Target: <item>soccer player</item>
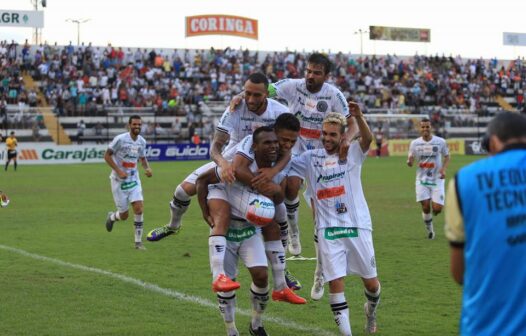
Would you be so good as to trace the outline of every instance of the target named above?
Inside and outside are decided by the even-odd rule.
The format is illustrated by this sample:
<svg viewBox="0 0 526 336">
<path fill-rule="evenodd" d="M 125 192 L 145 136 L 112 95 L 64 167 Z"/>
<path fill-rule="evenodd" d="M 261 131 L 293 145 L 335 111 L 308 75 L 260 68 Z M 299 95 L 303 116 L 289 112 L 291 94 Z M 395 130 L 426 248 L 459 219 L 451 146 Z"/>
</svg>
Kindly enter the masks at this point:
<svg viewBox="0 0 526 336">
<path fill-rule="evenodd" d="M 251 298 L 253 310 L 252 320 L 249 330 L 251 335 L 267 335 L 261 322 L 261 316 L 268 301 L 267 261 L 260 229 L 247 222 L 245 215 L 251 196 L 256 195 L 256 191 L 238 182 L 225 185 L 226 196 L 231 205 L 231 219 L 226 238 L 226 246 L 220 246 L 222 250 L 226 248 L 224 269 L 230 278 L 235 279 L 237 275 L 237 262 L 240 257 L 249 270 L 253 280 L 251 287 Z M 253 137 L 253 148 L 255 159 L 251 166 L 253 173 L 259 168 L 270 168 L 277 158 L 278 154 L 278 141 L 273 129 L 267 126 L 262 126 L 255 131 Z M 221 182 L 221 167 L 210 169 L 199 176 L 196 182 L 199 203 L 203 213 L 203 217 L 211 227 L 212 235 L 215 225 L 207 200 L 214 194 L 218 187 L 217 183 Z M 228 335 L 239 335 L 235 326 L 234 316 L 235 310 L 235 295 L 233 291 L 217 293 L 220 308 L 227 328 Z M 282 203 L 284 196 L 285 174 L 282 172 L 274 177 L 273 183 L 266 184 L 265 193 L 275 204 Z M 218 275 L 212 256 L 217 246 L 210 245 L 211 267 L 214 280 Z M 272 296 L 274 300 L 279 300 L 282 294 L 277 291 L 273 291 Z M 283 283 L 283 291 L 293 292 Z M 284 250 L 281 255 L 274 258 L 284 258 Z M 307 303 L 304 299 L 302 303 Z"/>
<path fill-rule="evenodd" d="M 314 53 L 308 57 L 305 75 L 304 79 L 284 79 L 269 86 L 270 97 L 277 96 L 286 100 L 290 110 L 300 121 L 300 129 L 299 140 L 293 150 L 293 156 L 299 155 L 306 150 L 322 147 L 320 139 L 323 119 L 328 112 L 337 112 L 347 117 L 349 126 L 345 138 L 352 139 L 355 135 L 357 130 L 349 112 L 347 103 L 341 91 L 326 82 L 329 77 L 332 63 L 324 54 Z M 301 255 L 300 233 L 298 224 L 299 192 L 302 183 L 300 178 L 294 177 L 288 177 L 285 203 L 289 222 L 289 252 L 293 255 Z M 323 296 L 324 286 L 324 281 L 321 275 L 320 265 L 317 264 L 314 279 L 314 284 L 311 291 L 311 298 L 318 300 Z M 234 99 L 230 109 L 236 103 L 236 99 Z"/>
<path fill-rule="evenodd" d="M 17 169 L 17 147 L 18 143 L 14 131 L 11 131 L 9 137 L 6 138 L 6 142 L 7 158 L 5 165 L 5 171 L 7 171 L 9 164 L 12 159 L 14 168 L 15 172 Z"/>
<path fill-rule="evenodd" d="M 451 248 L 451 272 L 456 282 L 463 285 L 462 311 L 460 321 L 460 335 L 526 335 L 526 301 L 523 295 L 526 280 L 526 117 L 518 113 L 501 112 L 489 123 L 483 147 L 492 155 L 459 170 L 454 179 L 450 180 L 447 193 L 445 233 Z"/>
<path fill-rule="evenodd" d="M 142 123 L 141 116 L 134 115 L 129 118 L 128 126 L 130 131 L 116 136 L 109 145 L 104 157 L 106 162 L 112 169 L 110 177 L 113 196 L 115 204 L 118 209 L 114 212 L 109 212 L 106 221 L 106 228 L 108 232 L 112 231 L 115 222 L 121 220 L 126 220 L 128 217 L 128 204 L 131 203 L 134 214 L 135 238 L 135 248 L 141 250 L 145 249 L 142 242 L 143 228 L 143 197 L 142 188 L 137 165 L 140 161 L 147 177 L 152 177 L 152 171 L 147 160 L 145 155 L 146 141 L 140 134 Z"/>
<path fill-rule="evenodd" d="M 414 165 L 415 158 L 418 163 L 416 178 L 416 201 L 421 203 L 422 211 L 422 217 L 428 233 L 428 239 L 434 239 L 435 235 L 432 218 L 440 213 L 444 204 L 445 192 L 444 184 L 447 167 L 450 161 L 448 148 L 445 139 L 431 134 L 431 123 L 429 119 L 425 118 L 420 121 L 420 130 L 421 136 L 411 142 L 408 155 L 407 164 L 410 168 Z"/>
<path fill-rule="evenodd" d="M 360 141 L 353 141 L 350 145 L 345 159 L 341 160 L 339 153 L 345 131 L 346 119 L 339 113 L 330 113 L 323 119 L 322 134 L 323 148 L 309 150 L 292 160 L 292 167 L 289 175 L 301 177 L 307 179 L 307 192 L 311 197 L 312 206 L 314 210 L 316 235 L 324 280 L 329 282 L 329 300 L 335 321 L 342 335 L 351 335 L 349 311 L 344 291 L 344 277 L 350 274 L 359 275 L 363 282 L 367 300 L 364 307 L 366 316 L 366 332 L 376 333 L 376 309 L 380 299 L 380 284 L 377 278 L 377 274 L 372 236 L 372 225 L 367 203 L 364 196 L 361 183 L 361 167 L 367 155 L 372 139 L 372 134 L 357 104 L 350 102 L 350 114 L 355 117 L 361 136 Z"/>
<path fill-rule="evenodd" d="M 7 194 L 3 192 L 0 189 L 0 207 L 2 207 L 3 208 L 8 206 L 10 202 L 10 200 L 7 195 Z"/>
</svg>

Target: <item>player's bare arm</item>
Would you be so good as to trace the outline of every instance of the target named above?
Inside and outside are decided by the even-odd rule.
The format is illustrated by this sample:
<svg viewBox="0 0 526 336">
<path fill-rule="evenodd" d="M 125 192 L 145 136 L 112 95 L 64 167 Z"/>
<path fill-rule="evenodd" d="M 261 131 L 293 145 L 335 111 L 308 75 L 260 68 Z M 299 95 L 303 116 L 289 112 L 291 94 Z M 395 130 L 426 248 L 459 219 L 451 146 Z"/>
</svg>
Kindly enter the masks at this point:
<svg viewBox="0 0 526 336">
<path fill-rule="evenodd" d="M 230 138 L 229 134 L 219 131 L 214 132 L 214 137 L 211 148 L 211 157 L 214 162 L 221 168 L 221 179 L 226 183 L 233 183 L 235 180 L 234 170 L 231 164 L 222 156 L 221 152 L 223 148 L 228 142 Z"/>
<path fill-rule="evenodd" d="M 280 156 L 278 160 L 274 166 L 270 168 L 262 168 L 258 169 L 258 173 L 251 181 L 251 185 L 256 188 L 260 185 L 271 181 L 278 173 L 284 169 L 290 161 L 291 157 L 291 152 L 289 149 L 285 154 Z"/>
<path fill-rule="evenodd" d="M 215 173 L 215 168 L 212 168 L 199 176 L 196 181 L 196 186 L 198 202 L 201 209 L 203 218 L 204 218 L 208 225 L 212 228 L 214 227 L 214 223 L 213 218 L 210 213 L 207 202 L 208 190 L 208 185 L 218 183 L 220 182 L 217 177 Z"/>
<path fill-rule="evenodd" d="M 145 175 L 148 177 L 152 177 L 153 173 L 148 161 L 145 156 L 140 158 L 141 164 L 142 166 L 145 171 Z"/>
<path fill-rule="evenodd" d="M 349 102 L 349 110 L 351 115 L 356 122 L 359 131 L 361 136 L 359 142 L 360 140 L 360 145 L 363 152 L 366 152 L 370 147 L 373 137 L 373 135 L 358 104 L 354 102 Z M 350 129 L 349 126 L 348 133 Z"/>
<path fill-rule="evenodd" d="M 105 153 L 104 158 L 106 162 L 117 174 L 121 179 L 125 179 L 127 178 L 127 174 L 119 168 L 113 159 L 113 152 L 111 149 L 107 149 Z"/>
<path fill-rule="evenodd" d="M 233 162 L 235 177 L 238 181 L 247 186 L 252 186 L 252 180 L 255 176 L 249 168 L 252 162 L 247 158 L 237 153 L 234 157 Z"/>
<path fill-rule="evenodd" d="M 406 164 L 407 162 L 408 167 L 412 167 L 414 162 L 414 157 L 412 153 L 409 154 Z"/>
<path fill-rule="evenodd" d="M 282 186 L 272 182 L 270 182 L 265 184 L 258 188 L 257 189 L 258 192 L 271 199 L 274 203 L 275 204 L 279 204 L 283 202 L 284 200 L 284 188 L 282 188 Z"/>
<path fill-rule="evenodd" d="M 450 161 L 450 157 L 449 155 L 445 155 L 443 160 L 443 164 L 440 170 L 439 169 L 440 179 L 445 179 L 446 173 L 447 168 Z"/>
</svg>

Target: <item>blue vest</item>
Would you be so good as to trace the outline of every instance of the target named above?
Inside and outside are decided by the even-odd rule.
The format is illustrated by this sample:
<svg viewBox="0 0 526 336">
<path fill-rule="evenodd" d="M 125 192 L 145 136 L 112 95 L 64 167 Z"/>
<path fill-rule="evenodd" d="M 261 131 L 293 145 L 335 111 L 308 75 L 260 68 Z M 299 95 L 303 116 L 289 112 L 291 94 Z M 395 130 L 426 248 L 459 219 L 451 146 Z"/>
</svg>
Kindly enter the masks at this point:
<svg viewBox="0 0 526 336">
<path fill-rule="evenodd" d="M 461 335 L 526 335 L 526 145 L 516 145 L 496 155 L 476 162 L 460 170 L 456 177 L 457 193 L 465 227 L 465 242 L 464 249 L 465 265 L 463 298 L 460 331 Z"/>
</svg>

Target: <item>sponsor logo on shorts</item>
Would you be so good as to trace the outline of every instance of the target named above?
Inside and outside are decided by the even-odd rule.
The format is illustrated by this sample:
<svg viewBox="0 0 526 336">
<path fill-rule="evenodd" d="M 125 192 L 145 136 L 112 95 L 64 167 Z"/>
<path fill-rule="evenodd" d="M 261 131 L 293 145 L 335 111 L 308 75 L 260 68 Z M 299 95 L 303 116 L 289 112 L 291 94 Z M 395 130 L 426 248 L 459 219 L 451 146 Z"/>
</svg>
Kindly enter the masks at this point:
<svg viewBox="0 0 526 336">
<path fill-rule="evenodd" d="M 328 240 L 333 240 L 343 238 L 353 238 L 358 237 L 358 229 L 356 228 L 342 227 L 332 227 L 330 228 L 326 228 L 324 234 L 324 238 Z"/>
<path fill-rule="evenodd" d="M 121 183 L 121 190 L 129 190 L 136 187 L 138 184 L 138 182 L 136 181 L 131 181 L 129 182 L 125 182 Z"/>
<path fill-rule="evenodd" d="M 226 239 L 229 241 L 236 242 L 240 242 L 247 239 L 251 237 L 256 233 L 256 228 L 253 226 L 252 226 L 240 229 L 235 229 L 229 228 L 228 233 L 227 231 Z"/>
</svg>

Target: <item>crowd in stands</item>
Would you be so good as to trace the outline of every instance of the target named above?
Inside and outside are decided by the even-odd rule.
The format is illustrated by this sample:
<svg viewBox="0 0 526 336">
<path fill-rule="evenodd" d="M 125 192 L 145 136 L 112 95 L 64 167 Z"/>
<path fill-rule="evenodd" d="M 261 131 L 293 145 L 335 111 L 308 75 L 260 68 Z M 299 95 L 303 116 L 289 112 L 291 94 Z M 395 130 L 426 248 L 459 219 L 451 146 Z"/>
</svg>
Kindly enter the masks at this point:
<svg viewBox="0 0 526 336">
<path fill-rule="evenodd" d="M 200 123 L 200 114 L 208 101 L 227 101 L 242 90 L 242 84 L 248 75 L 255 71 L 263 71 L 273 82 L 286 78 L 303 78 L 308 54 L 288 51 L 278 52 L 262 52 L 232 49 L 218 50 L 200 50 L 123 48 L 114 46 L 96 47 L 91 45 L 63 46 L 44 44 L 38 46 L 2 41 L 0 45 L 0 100 L 7 104 L 35 106 L 39 103 L 35 90 L 26 90 L 21 75 L 27 73 L 38 83 L 46 103 L 60 116 L 103 115 L 108 107 L 124 107 L 147 108 L 161 115 L 188 116 L 189 124 Z M 512 96 L 519 110 L 525 110 L 526 63 L 520 59 L 504 63 L 494 59 L 463 59 L 459 57 L 429 56 L 398 57 L 394 55 L 378 56 L 361 56 L 338 53 L 330 55 L 334 65 L 330 81 L 341 89 L 347 98 L 362 103 L 369 109 L 386 109 L 416 113 L 442 114 L 443 110 L 457 110 L 470 113 L 484 111 L 483 104 L 494 102 L 497 95 Z"/>
</svg>

